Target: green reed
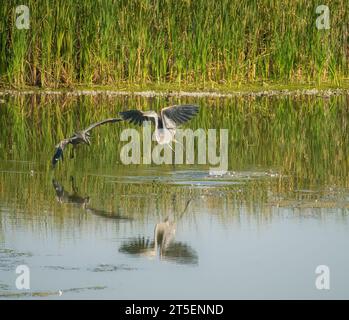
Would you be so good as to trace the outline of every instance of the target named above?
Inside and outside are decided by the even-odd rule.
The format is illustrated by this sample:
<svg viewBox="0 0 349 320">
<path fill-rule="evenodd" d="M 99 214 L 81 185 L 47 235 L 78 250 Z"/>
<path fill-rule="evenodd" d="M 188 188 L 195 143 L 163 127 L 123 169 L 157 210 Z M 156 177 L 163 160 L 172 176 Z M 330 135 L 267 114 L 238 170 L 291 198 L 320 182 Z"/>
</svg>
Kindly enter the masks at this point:
<svg viewBox="0 0 349 320">
<path fill-rule="evenodd" d="M 329 81 L 337 84 L 348 76 L 349 11 L 346 0 L 331 0 L 326 2 L 330 9 L 331 30 L 318 30 L 314 24 L 318 16 L 315 12 L 318 2 L 314 0 L 283 1 L 271 0 L 252 1 L 210 0 L 126 0 L 67 1 L 59 0 L 28 0 L 23 3 L 30 7 L 30 30 L 16 30 L 14 9 L 19 2 L 11 0 L 0 2 L 0 79 L 2 84 L 15 86 L 34 85 L 49 87 L 80 85 L 160 84 L 168 83 L 183 85 L 194 84 L 203 87 L 213 84 L 231 85 L 237 83 L 264 80 L 273 80 L 297 82 L 316 82 Z"/>
</svg>

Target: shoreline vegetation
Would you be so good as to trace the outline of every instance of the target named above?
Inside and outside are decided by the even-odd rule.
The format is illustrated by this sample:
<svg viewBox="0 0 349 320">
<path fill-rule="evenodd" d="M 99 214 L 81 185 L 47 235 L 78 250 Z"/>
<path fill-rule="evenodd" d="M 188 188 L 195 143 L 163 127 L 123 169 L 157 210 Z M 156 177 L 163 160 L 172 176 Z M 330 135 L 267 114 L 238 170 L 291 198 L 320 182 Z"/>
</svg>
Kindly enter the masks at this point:
<svg viewBox="0 0 349 320">
<path fill-rule="evenodd" d="M 349 13 L 347 0 L 330 0 L 326 3 L 330 11 L 330 28 L 326 30 L 317 29 L 316 25 L 318 1 L 312 0 L 284 1 L 262 0 L 242 1 L 220 0 L 188 0 L 184 1 L 166 0 L 131 0 L 61 1 L 43 0 L 39 2 L 32 0 L 26 1 L 30 19 L 29 29 L 18 29 L 15 24 L 18 16 L 15 12 L 18 2 L 11 0 L 0 2 L 0 88 L 23 89 L 30 87 L 70 90 L 74 88 L 85 87 L 123 88 L 131 91 L 154 90 L 170 90 L 201 91 L 262 91 L 298 88 L 349 88 Z"/>
<path fill-rule="evenodd" d="M 243 88 L 240 90 L 196 90 L 192 88 L 184 89 L 180 89 L 168 87 L 167 89 L 157 87 L 150 89 L 134 86 L 130 86 L 125 88 L 113 88 L 105 87 L 64 89 L 66 88 L 49 89 L 45 89 L 34 87 L 29 87 L 25 89 L 0 89 L 0 97 L 11 96 L 18 96 L 38 94 L 43 95 L 88 96 L 106 95 L 110 97 L 125 96 L 154 97 L 185 97 L 208 98 L 222 98 L 245 97 L 263 97 L 308 96 L 313 96 L 327 98 L 340 95 L 349 95 L 349 86 L 316 88 L 312 87 L 297 87 L 288 89 L 284 88 L 260 88 L 256 87 L 252 88 Z M 0 99 L 1 104 L 4 100 Z"/>
</svg>

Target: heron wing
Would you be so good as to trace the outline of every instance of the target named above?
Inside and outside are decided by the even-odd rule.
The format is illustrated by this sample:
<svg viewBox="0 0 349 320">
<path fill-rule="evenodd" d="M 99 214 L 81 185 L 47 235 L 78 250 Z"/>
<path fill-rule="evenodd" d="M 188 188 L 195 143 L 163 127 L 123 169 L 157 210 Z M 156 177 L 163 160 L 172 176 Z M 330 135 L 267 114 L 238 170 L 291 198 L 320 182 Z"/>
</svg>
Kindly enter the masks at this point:
<svg viewBox="0 0 349 320">
<path fill-rule="evenodd" d="M 122 244 L 119 249 L 120 252 L 128 254 L 144 254 L 154 249 L 154 241 L 152 241 L 148 238 L 142 237 L 136 237 L 138 238 L 133 238 L 123 243 Z"/>
<path fill-rule="evenodd" d="M 146 121 L 150 121 L 155 122 L 155 118 L 159 117 L 155 111 L 148 111 L 132 110 L 128 110 L 119 113 L 123 120 L 129 121 L 130 122 L 134 124 L 141 125 Z"/>
<path fill-rule="evenodd" d="M 107 123 L 112 123 L 120 121 L 122 121 L 122 119 L 116 118 L 108 118 L 110 119 L 106 119 L 95 123 L 90 125 L 90 126 L 84 129 L 83 131 L 86 133 L 93 129 L 94 129 L 94 128 Z"/>
<path fill-rule="evenodd" d="M 167 107 L 161 110 L 161 115 L 165 124 L 170 124 L 165 126 L 168 127 L 172 127 L 175 125 L 177 126 L 182 124 L 186 122 L 192 118 L 198 113 L 199 109 L 199 107 L 195 105 L 177 105 L 173 106 Z"/>
<path fill-rule="evenodd" d="M 86 210 L 94 215 L 99 216 L 110 219 L 123 220 L 131 220 L 131 219 L 125 216 L 123 216 L 118 213 L 112 212 L 108 212 L 103 210 L 92 208 L 88 207 L 90 208 L 86 208 Z"/>
<path fill-rule="evenodd" d="M 167 247 L 163 249 L 162 255 L 162 259 L 167 261 L 174 262 L 180 264 L 193 265 L 197 265 L 198 263 L 198 255 L 196 251 L 191 247 L 187 244 L 182 242 L 171 242 Z"/>
</svg>

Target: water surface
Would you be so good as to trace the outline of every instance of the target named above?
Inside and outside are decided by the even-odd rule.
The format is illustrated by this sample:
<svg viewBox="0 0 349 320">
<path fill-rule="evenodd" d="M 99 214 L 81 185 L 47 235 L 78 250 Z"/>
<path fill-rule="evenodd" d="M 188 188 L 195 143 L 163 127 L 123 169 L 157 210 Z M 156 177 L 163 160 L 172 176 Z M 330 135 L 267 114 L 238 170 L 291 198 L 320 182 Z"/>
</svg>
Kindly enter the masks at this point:
<svg viewBox="0 0 349 320">
<path fill-rule="evenodd" d="M 55 299 L 69 298 L 164 299 L 299 298 L 349 298 L 348 259 L 347 249 L 349 237 L 348 141 L 349 100 L 347 96 L 331 97 L 244 97 L 240 98 L 156 97 L 130 97 L 43 95 L 5 96 L 0 107 L 0 298 Z M 98 120 L 116 115 L 118 111 L 132 108 L 153 109 L 176 103 L 194 103 L 201 106 L 200 114 L 186 126 L 194 129 L 225 128 L 229 130 L 229 172 L 223 176 L 211 176 L 206 165 L 123 165 L 119 159 L 121 129 L 134 126 L 125 123 L 102 127 L 94 130 L 92 147 L 80 146 L 74 159 L 69 159 L 69 152 L 56 169 L 52 170 L 50 163 L 55 144 L 64 137 Z M 315 285 L 317 265 L 327 265 L 330 269 L 330 290 L 318 290 Z M 23 264 L 30 268 L 30 290 L 16 290 L 16 267 Z"/>
</svg>

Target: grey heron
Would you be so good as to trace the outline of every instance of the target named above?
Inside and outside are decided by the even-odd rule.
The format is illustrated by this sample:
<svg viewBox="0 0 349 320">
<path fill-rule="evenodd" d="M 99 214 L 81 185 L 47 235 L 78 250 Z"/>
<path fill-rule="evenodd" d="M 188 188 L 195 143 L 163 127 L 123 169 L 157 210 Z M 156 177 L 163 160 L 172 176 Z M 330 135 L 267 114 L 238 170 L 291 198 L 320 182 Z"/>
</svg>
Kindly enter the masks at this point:
<svg viewBox="0 0 349 320">
<path fill-rule="evenodd" d="M 84 196 L 80 195 L 76 186 L 74 178 L 72 176 L 70 177 L 72 192 L 67 192 L 61 184 L 57 180 L 53 179 L 52 183 L 55 190 L 57 202 L 67 204 L 72 204 L 82 208 L 88 213 L 105 218 L 111 219 L 122 220 L 131 220 L 131 219 L 118 213 L 113 212 L 109 212 L 104 210 L 93 208 L 89 206 L 90 202 L 90 196 Z"/>
<path fill-rule="evenodd" d="M 119 113 L 123 120 L 129 121 L 134 124 L 142 125 L 146 121 L 152 121 L 155 125 L 155 137 L 156 141 L 160 144 L 169 144 L 173 141 L 177 142 L 174 138 L 176 132 L 176 128 L 180 125 L 188 121 L 196 115 L 199 111 L 199 107 L 195 105 L 174 105 L 162 109 L 159 115 L 156 111 L 149 110 L 151 111 L 132 110 L 124 111 Z"/>
<path fill-rule="evenodd" d="M 116 118 L 109 118 L 90 125 L 90 126 L 84 129 L 73 134 L 70 138 L 66 138 L 59 142 L 56 146 L 55 152 L 52 161 L 53 168 L 59 160 L 61 157 L 63 161 L 63 152 L 65 148 L 68 144 L 72 144 L 74 148 L 79 144 L 83 143 L 89 145 L 90 145 L 90 131 L 95 128 L 101 125 L 108 123 L 114 123 L 120 121 L 122 121 L 122 119 Z"/>
</svg>

